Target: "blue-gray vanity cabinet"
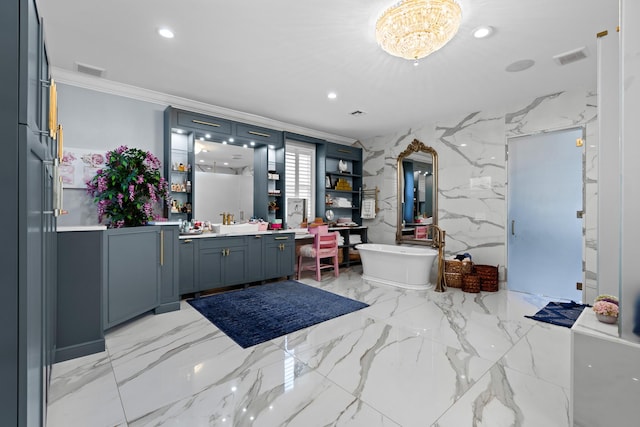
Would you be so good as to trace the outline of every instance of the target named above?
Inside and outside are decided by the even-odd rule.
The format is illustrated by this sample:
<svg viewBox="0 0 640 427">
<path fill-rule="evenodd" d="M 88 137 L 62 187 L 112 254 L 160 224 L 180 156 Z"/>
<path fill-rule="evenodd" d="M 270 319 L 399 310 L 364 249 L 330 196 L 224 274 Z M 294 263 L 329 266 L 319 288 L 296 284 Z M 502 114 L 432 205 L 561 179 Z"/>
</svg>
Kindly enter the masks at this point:
<svg viewBox="0 0 640 427">
<path fill-rule="evenodd" d="M 278 234 L 265 235 L 264 242 L 264 279 L 270 279 L 282 277 L 290 277 L 294 275 L 295 253 L 295 233 L 276 233 Z"/>
<path fill-rule="evenodd" d="M 192 293 L 197 291 L 195 280 L 195 262 L 198 244 L 196 239 L 181 239 L 179 242 L 179 294 L 185 294 Z"/>
<path fill-rule="evenodd" d="M 105 330 L 143 313 L 156 308 L 160 302 L 161 278 L 160 227 L 132 227 L 126 228 L 105 230 L 104 247 L 103 251 L 106 277 L 104 281 L 103 303 L 104 303 L 103 319 Z"/>
<path fill-rule="evenodd" d="M 160 228 L 160 266 L 161 270 L 160 299 L 160 305 L 155 308 L 155 313 L 158 314 L 180 309 L 180 302 L 179 275 L 180 271 L 178 243 L 179 239 L 179 231 L 178 226 L 173 226 L 165 225 Z"/>
<path fill-rule="evenodd" d="M 247 283 L 245 269 L 247 261 L 247 246 L 245 243 L 245 236 L 235 236 L 231 237 L 221 237 L 202 239 L 199 242 L 197 265 L 197 287 L 199 291 L 240 284 Z"/>
</svg>

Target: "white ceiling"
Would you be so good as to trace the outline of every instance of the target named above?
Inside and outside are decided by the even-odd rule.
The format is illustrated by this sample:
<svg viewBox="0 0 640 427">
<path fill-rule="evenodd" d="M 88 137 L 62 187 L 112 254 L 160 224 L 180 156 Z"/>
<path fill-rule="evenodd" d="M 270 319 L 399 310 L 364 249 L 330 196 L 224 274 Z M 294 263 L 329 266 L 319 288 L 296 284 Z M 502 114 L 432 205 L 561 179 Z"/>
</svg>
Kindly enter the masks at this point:
<svg viewBox="0 0 640 427">
<path fill-rule="evenodd" d="M 507 107 L 561 90 L 596 89 L 596 33 L 603 30 L 616 31 L 618 0 L 460 0 L 464 17 L 458 35 L 441 50 L 420 61 L 419 67 L 383 52 L 375 42 L 374 27 L 377 16 L 397 0 L 39 0 L 39 8 L 44 21 L 50 59 L 55 69 L 75 71 L 78 63 L 105 69 L 105 79 L 227 108 L 344 137 L 358 139 L 387 134 L 452 114 Z M 586 59 L 561 67 L 551 57 L 586 46 L 589 54 Z M 536 61 L 534 68 L 518 73 L 506 73 L 505 66 L 524 58 Z M 480 25 L 491 25 L 497 30 L 492 37 L 482 40 L 473 39 L 470 31 Z M 156 32 L 162 25 L 172 28 L 176 38 L 163 40 Z M 339 95 L 334 101 L 326 98 L 331 90 Z M 355 118 L 350 113 L 357 109 L 366 113 Z"/>
</svg>

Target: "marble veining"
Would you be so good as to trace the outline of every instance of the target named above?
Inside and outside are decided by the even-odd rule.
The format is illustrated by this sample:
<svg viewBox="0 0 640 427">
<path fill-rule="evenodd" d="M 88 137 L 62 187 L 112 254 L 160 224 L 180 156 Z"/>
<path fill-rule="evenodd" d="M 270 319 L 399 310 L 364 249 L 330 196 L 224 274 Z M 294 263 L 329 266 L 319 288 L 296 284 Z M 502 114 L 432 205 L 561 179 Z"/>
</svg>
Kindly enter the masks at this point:
<svg viewBox="0 0 640 427">
<path fill-rule="evenodd" d="M 305 283 L 371 304 L 366 308 L 244 350 L 183 301 L 180 311 L 156 315 L 148 314 L 106 333 L 106 352 L 56 364 L 53 368 L 47 427 L 92 426 L 322 426 L 456 426 L 469 425 L 568 426 L 570 335 L 567 329 L 539 323 L 523 317 L 534 313 L 548 302 L 546 298 L 503 290 L 493 293 L 467 294 L 456 288 L 440 294 L 430 289 L 417 291 L 379 286 L 362 280 L 360 266 L 342 270 L 338 279 L 328 274 L 321 283 L 308 278 Z"/>
</svg>

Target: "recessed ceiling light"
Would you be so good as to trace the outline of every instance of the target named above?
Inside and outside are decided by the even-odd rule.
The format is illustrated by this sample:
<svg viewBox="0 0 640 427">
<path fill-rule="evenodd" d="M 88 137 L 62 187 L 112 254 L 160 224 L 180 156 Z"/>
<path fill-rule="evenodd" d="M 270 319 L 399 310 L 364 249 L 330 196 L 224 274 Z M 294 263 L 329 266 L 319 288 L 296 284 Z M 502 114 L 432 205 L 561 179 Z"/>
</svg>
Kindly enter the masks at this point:
<svg viewBox="0 0 640 427">
<path fill-rule="evenodd" d="M 158 34 L 163 37 L 166 38 L 174 38 L 175 35 L 174 35 L 173 31 L 168 28 L 161 28 L 158 30 Z"/>
<path fill-rule="evenodd" d="M 182 129 L 178 129 L 175 131 L 179 134 L 183 134 L 183 130 Z"/>
<path fill-rule="evenodd" d="M 508 72 L 518 72 L 523 71 L 532 67 L 535 63 L 536 62 L 530 59 L 526 59 L 524 60 L 520 60 L 513 63 L 507 66 L 505 69 Z"/>
<path fill-rule="evenodd" d="M 204 138 L 202 137 L 197 138 L 201 141 L 204 141 Z"/>
<path fill-rule="evenodd" d="M 229 140 L 228 138 L 229 142 L 234 142 L 234 138 L 229 138 Z"/>
<path fill-rule="evenodd" d="M 474 37 L 479 39 L 489 37 L 487 36 L 493 35 L 492 34 L 494 30 L 492 27 L 488 26 L 480 26 L 473 30 L 472 34 Z"/>
<path fill-rule="evenodd" d="M 200 163 L 204 163 L 206 161 L 202 159 L 199 160 Z"/>
<path fill-rule="evenodd" d="M 465 143 L 460 144 L 461 147 L 465 147 L 468 145 Z"/>
<path fill-rule="evenodd" d="M 327 96 L 329 100 L 330 99 L 335 99 L 337 98 L 337 94 L 334 92 L 329 92 Z"/>
<path fill-rule="evenodd" d="M 271 144 L 267 146 L 269 147 L 267 148 L 274 149 L 275 149 L 275 145 Z"/>
<path fill-rule="evenodd" d="M 210 137 L 211 139 L 211 134 L 205 134 L 205 138 L 209 139 Z"/>
<path fill-rule="evenodd" d="M 230 164 L 228 162 L 224 162 L 224 163 L 222 164 L 226 166 Z"/>
<path fill-rule="evenodd" d="M 227 145 L 227 141 L 226 140 L 222 142 L 223 145 Z"/>
<path fill-rule="evenodd" d="M 209 151 L 207 149 L 203 149 L 202 151 L 203 153 L 207 153 Z"/>
<path fill-rule="evenodd" d="M 243 144 L 243 148 L 248 148 L 248 145 L 247 144 Z"/>
</svg>

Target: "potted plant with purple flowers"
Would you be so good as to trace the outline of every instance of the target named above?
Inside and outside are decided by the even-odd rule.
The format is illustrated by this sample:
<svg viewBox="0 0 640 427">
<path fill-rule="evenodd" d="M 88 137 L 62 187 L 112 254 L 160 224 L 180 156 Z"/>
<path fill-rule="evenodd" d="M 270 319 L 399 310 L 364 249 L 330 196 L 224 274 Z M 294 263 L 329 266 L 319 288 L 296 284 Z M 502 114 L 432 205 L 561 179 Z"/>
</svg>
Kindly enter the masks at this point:
<svg viewBox="0 0 640 427">
<path fill-rule="evenodd" d="M 149 220 L 158 219 L 154 209 L 162 200 L 170 201 L 167 181 L 160 174 L 160 160 L 150 152 L 125 146 L 121 146 L 116 149 L 106 153 L 106 163 L 86 185 L 87 193 L 92 196 L 97 206 L 98 220 L 101 224 L 104 218 L 108 219 L 110 228 L 132 227 L 146 225 Z"/>
<path fill-rule="evenodd" d="M 619 311 L 619 302 L 617 297 L 610 295 L 599 295 L 594 302 L 593 309 L 599 321 L 612 324 L 617 322 Z"/>
</svg>

